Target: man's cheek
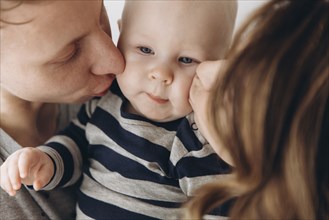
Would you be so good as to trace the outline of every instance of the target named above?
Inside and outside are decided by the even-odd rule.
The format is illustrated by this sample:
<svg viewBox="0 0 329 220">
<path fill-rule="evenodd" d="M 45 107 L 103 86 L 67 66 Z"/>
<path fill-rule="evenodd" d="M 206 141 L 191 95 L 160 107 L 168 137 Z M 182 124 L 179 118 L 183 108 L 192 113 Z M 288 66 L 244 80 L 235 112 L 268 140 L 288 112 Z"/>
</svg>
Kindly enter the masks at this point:
<svg viewBox="0 0 329 220">
<path fill-rule="evenodd" d="M 111 31 L 108 15 L 105 7 L 103 4 L 101 13 L 100 18 L 100 24 L 105 33 L 106 33 L 111 37 L 112 37 L 111 35 Z"/>
</svg>

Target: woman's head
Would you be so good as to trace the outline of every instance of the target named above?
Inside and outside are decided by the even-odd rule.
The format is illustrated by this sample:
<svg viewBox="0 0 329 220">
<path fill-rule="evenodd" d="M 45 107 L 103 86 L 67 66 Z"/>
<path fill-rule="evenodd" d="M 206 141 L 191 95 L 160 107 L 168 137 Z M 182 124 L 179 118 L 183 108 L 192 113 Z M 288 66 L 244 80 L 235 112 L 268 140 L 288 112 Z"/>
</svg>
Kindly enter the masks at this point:
<svg viewBox="0 0 329 220">
<path fill-rule="evenodd" d="M 81 102 L 104 92 L 112 82 L 114 75 L 123 71 L 123 58 L 113 43 L 110 36 L 110 29 L 105 10 L 101 1 L 1 1 L 1 89 L 3 93 L 28 101 L 47 102 Z"/>
<path fill-rule="evenodd" d="M 311 219 L 328 217 L 327 209 L 329 200 L 328 179 L 328 142 L 325 136 L 328 132 L 328 117 L 329 69 L 328 65 L 329 55 L 329 22 L 328 18 L 329 2 L 325 0 L 306 0 L 294 1 L 279 0 L 270 2 L 256 12 L 251 19 L 238 34 L 229 57 L 229 63 L 223 74 L 211 91 L 209 99 L 209 108 L 206 115 L 213 133 L 216 133 L 222 147 L 228 151 L 236 168 L 236 183 L 240 185 L 238 197 L 231 212 L 231 217 L 268 218 Z M 237 196 L 232 194 L 230 189 L 225 185 L 217 188 L 226 192 L 217 198 L 216 202 Z M 206 209 L 204 201 L 209 201 L 209 194 L 205 193 L 202 200 L 193 204 Z"/>
</svg>

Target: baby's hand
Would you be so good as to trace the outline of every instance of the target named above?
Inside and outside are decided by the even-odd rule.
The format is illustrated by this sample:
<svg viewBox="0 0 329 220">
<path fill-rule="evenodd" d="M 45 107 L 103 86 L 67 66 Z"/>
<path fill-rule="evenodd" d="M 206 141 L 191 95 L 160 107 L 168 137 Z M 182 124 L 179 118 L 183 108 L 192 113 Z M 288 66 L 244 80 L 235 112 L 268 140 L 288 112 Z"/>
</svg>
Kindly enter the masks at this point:
<svg viewBox="0 0 329 220">
<path fill-rule="evenodd" d="M 8 158 L 2 165 L 0 169 L 0 178 L 1 188 L 5 190 L 9 195 L 14 196 L 17 190 L 21 189 L 21 184 L 32 185 L 35 190 L 38 190 L 45 186 L 51 179 L 54 173 L 54 167 L 53 163 L 51 159 L 47 154 L 36 148 L 27 147 L 17 151 L 8 157 Z"/>
</svg>

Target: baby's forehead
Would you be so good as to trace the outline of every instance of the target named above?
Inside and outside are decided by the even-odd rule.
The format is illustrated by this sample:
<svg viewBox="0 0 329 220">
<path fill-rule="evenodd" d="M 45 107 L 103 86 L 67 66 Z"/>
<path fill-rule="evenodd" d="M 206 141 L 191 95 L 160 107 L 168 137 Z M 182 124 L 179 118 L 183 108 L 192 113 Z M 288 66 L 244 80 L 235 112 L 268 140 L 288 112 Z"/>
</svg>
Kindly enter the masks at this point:
<svg viewBox="0 0 329 220">
<path fill-rule="evenodd" d="M 237 9 L 237 4 L 235 0 L 225 0 L 197 1 L 182 1 L 174 0 L 176 1 L 163 0 L 161 1 L 126 1 L 122 17 L 123 22 L 137 22 L 142 17 L 146 18 L 147 22 L 152 23 L 152 20 L 168 20 L 172 17 L 171 21 L 183 24 L 189 24 L 188 19 L 195 26 L 208 25 L 217 24 L 216 27 L 221 28 L 227 25 L 234 26 Z"/>
<path fill-rule="evenodd" d="M 171 42 L 181 42 L 200 45 L 203 49 L 207 48 L 211 51 L 225 51 L 231 40 L 235 21 L 236 11 L 236 4 L 231 4 L 236 1 L 224 1 L 219 1 L 128 1 L 125 6 L 123 17 L 124 29 L 129 28 L 129 34 L 136 36 L 137 31 L 149 34 L 153 33 L 153 37 L 159 38 L 160 37 L 154 33 L 156 32 L 161 32 L 172 39 Z M 208 45 L 212 45 L 211 49 Z"/>
<path fill-rule="evenodd" d="M 237 9 L 237 4 L 236 0 L 206 0 L 202 1 L 176 0 L 146 1 L 134 1 L 126 1 L 125 4 L 124 11 L 129 11 L 129 14 L 139 14 L 135 12 L 142 11 L 146 11 L 147 14 L 151 14 L 155 11 L 165 11 L 168 17 L 172 15 L 172 14 L 179 13 L 183 16 L 184 15 L 197 14 L 202 14 L 205 16 L 217 18 L 224 17 L 231 13 L 231 17 L 235 17 Z"/>
</svg>

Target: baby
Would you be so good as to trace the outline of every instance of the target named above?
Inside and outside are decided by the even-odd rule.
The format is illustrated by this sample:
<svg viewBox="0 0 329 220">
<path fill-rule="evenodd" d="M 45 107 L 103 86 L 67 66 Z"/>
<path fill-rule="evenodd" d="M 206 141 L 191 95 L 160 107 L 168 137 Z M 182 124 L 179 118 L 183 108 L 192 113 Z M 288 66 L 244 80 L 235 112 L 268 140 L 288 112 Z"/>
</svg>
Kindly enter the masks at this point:
<svg viewBox="0 0 329 220">
<path fill-rule="evenodd" d="M 30 184 L 37 190 L 41 189 L 46 190 L 70 185 L 81 179 L 81 184 L 78 194 L 77 218 L 150 219 L 148 218 L 173 219 L 179 218 L 181 211 L 180 205 L 189 199 L 200 186 L 219 178 L 225 178 L 230 170 L 229 165 L 219 158 L 199 132 L 195 124 L 189 100 L 189 90 L 199 62 L 223 59 L 230 44 L 237 10 L 236 1 L 126 1 L 122 17 L 119 22 L 120 34 L 118 46 L 127 61 L 124 73 L 117 75 L 117 80 L 102 98 L 91 100 L 81 108 L 77 119 L 58 135 L 50 139 L 45 145 L 36 149 L 28 148 L 18 151 L 8 158 L 4 165 L 12 167 L 1 172 L 1 185 L 11 196 L 21 187 L 21 183 Z M 219 210 L 215 215 L 224 215 L 223 210 Z"/>
</svg>

